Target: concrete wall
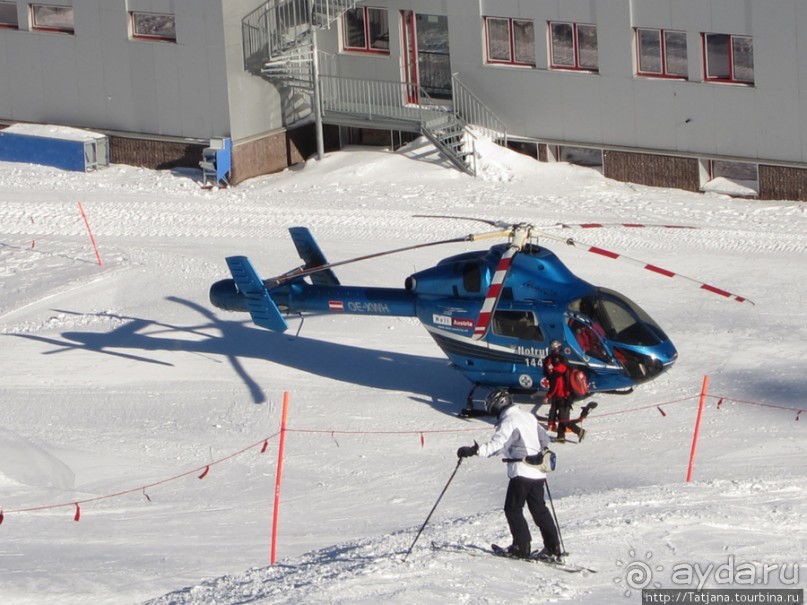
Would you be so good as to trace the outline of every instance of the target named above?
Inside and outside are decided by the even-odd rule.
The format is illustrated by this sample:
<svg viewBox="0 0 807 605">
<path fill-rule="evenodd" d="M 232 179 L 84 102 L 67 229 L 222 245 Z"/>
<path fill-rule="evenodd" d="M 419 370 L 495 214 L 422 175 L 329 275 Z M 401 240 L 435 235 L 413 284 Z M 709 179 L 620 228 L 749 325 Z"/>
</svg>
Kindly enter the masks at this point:
<svg viewBox="0 0 807 605">
<path fill-rule="evenodd" d="M 46 122 L 83 127 L 198 139 L 245 134 L 278 126 L 258 111 L 248 111 L 265 101 L 270 108 L 273 89 L 260 81 L 253 83 L 241 72 L 240 19 L 260 0 L 131 0 L 116 2 L 105 0 L 72 0 L 75 19 L 75 35 L 28 31 L 27 3 L 19 0 L 20 30 L 0 29 L 0 120 Z M 177 43 L 129 39 L 127 10 L 174 13 L 176 17 Z M 61 4 L 72 4 L 66 0 L 55 0 Z M 246 120 L 245 113 L 256 116 Z"/>
<path fill-rule="evenodd" d="M 259 135 L 274 131 L 283 126 L 282 97 L 276 88 L 260 77 L 249 74 L 244 68 L 241 23 L 243 18 L 253 10 L 263 4 L 263 0 L 215 0 L 224 6 L 223 27 L 225 69 L 227 74 L 226 92 L 226 101 L 229 106 L 230 129 L 226 136 L 231 136 L 235 146 L 241 141 Z M 199 0 L 187 0 L 193 3 Z"/>
</svg>

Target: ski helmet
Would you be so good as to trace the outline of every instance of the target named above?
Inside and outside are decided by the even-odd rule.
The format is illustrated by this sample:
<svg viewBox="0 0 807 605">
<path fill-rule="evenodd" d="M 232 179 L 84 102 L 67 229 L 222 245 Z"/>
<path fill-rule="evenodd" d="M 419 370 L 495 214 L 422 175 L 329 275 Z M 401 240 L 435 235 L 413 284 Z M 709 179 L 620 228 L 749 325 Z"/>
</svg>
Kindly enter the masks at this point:
<svg viewBox="0 0 807 605">
<path fill-rule="evenodd" d="M 552 340 L 550 344 L 550 350 L 553 351 L 560 351 L 562 347 L 562 343 L 558 340 Z"/>
<path fill-rule="evenodd" d="M 498 389 L 491 392 L 486 399 L 485 404 L 486 410 L 491 414 L 497 416 L 505 409 L 511 406 L 513 403 L 512 397 L 508 391 L 502 389 Z"/>
</svg>

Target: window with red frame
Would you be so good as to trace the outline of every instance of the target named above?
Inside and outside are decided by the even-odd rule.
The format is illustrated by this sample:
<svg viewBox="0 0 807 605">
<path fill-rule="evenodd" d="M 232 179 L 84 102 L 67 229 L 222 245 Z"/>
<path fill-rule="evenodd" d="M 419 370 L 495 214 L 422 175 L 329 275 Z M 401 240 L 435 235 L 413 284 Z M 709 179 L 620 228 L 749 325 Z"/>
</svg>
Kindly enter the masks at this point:
<svg viewBox="0 0 807 605">
<path fill-rule="evenodd" d="M 532 21 L 507 18 L 485 17 L 486 32 L 487 62 L 491 64 L 503 64 L 535 67 L 535 49 L 534 26 Z"/>
<path fill-rule="evenodd" d="M 344 13 L 342 23 L 342 44 L 343 50 L 385 54 L 389 54 L 389 33 L 388 14 L 386 9 L 363 7 L 357 7 Z"/>
<path fill-rule="evenodd" d="M 679 78 L 688 78 L 687 40 L 686 33 L 679 31 L 670 31 L 659 29 L 637 28 L 635 32 L 637 52 L 637 75 Z"/>
<path fill-rule="evenodd" d="M 175 15 L 171 14 L 138 12 L 130 12 L 131 26 L 131 34 L 134 39 L 150 40 L 170 42 L 176 42 L 176 30 Z"/>
<path fill-rule="evenodd" d="M 30 4 L 31 26 L 32 30 L 73 34 L 74 32 L 74 15 L 72 6 L 62 6 L 39 4 Z"/>
<path fill-rule="evenodd" d="M 709 81 L 748 84 L 754 84 L 753 39 L 749 36 L 738 36 L 726 34 L 703 33 L 703 40 L 705 79 Z"/>
<path fill-rule="evenodd" d="M 598 58 L 598 46 L 596 25 L 565 22 L 549 22 L 550 35 L 551 67 L 555 69 L 565 69 L 595 72 L 599 71 Z"/>
<path fill-rule="evenodd" d="M 18 19 L 16 3 L 10 2 L 0 2 L 0 28 L 18 29 Z"/>
</svg>

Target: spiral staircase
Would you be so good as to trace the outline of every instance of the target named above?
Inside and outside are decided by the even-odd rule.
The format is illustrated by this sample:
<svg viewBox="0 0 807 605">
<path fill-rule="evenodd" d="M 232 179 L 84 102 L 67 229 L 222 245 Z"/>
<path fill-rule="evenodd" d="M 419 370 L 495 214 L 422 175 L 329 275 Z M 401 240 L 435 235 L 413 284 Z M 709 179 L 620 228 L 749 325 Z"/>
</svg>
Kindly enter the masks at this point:
<svg viewBox="0 0 807 605">
<path fill-rule="evenodd" d="M 341 77 L 336 74 L 334 57 L 317 51 L 314 37 L 319 29 L 331 29 L 345 12 L 356 7 L 357 0 L 269 0 L 244 18 L 242 22 L 244 65 L 247 71 L 288 92 L 284 105 L 287 123 L 310 116 L 315 95 L 315 85 L 319 85 L 320 110 L 323 123 L 350 127 L 385 129 L 419 133 L 429 139 L 442 155 L 457 168 L 471 175 L 476 173 L 474 147 L 475 138 L 480 133 L 498 142 L 506 141 L 506 131 L 503 124 L 455 75 L 452 79 L 452 103 L 448 105 L 436 103 L 417 84 Z M 415 103 L 404 100 L 417 99 Z"/>
</svg>

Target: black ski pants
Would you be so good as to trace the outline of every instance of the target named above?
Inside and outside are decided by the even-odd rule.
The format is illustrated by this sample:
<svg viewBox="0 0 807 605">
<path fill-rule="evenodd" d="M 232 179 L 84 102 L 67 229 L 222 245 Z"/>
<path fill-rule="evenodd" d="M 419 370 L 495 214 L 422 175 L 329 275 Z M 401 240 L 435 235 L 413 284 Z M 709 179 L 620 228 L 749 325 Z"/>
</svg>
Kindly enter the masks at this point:
<svg viewBox="0 0 807 605">
<path fill-rule="evenodd" d="M 567 428 L 577 435 L 580 434 L 581 428 L 576 423 L 569 421 L 573 403 L 571 398 L 561 398 L 556 401 L 557 411 L 557 438 L 565 438 L 565 434 Z"/>
<path fill-rule="evenodd" d="M 543 541 L 543 546 L 553 553 L 560 553 L 559 539 L 555 523 L 551 513 L 547 507 L 544 498 L 544 479 L 532 479 L 521 477 L 516 477 L 510 479 L 505 499 L 504 510 L 512 536 L 514 545 L 518 547 L 519 552 L 529 554 L 531 547 L 531 534 L 523 510 L 526 504 L 535 523 L 539 528 Z"/>
</svg>

